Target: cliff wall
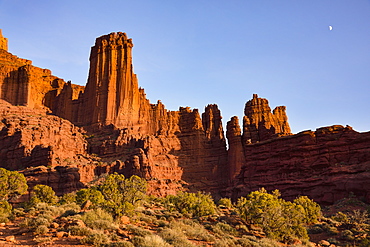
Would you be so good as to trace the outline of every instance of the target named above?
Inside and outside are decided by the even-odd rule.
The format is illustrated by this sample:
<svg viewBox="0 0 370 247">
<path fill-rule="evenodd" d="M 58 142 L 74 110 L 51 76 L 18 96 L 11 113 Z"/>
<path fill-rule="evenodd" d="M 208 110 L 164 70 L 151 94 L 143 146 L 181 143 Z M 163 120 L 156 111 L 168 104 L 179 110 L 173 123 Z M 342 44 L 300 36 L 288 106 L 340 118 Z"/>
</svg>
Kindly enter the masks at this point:
<svg viewBox="0 0 370 247">
<path fill-rule="evenodd" d="M 168 111 L 162 102 L 150 103 L 143 89 L 139 88 L 137 78 L 133 70 L 131 53 L 133 44 L 125 33 L 118 32 L 99 37 L 91 49 L 89 75 L 86 87 L 75 85 L 52 75 L 51 71 L 33 66 L 31 61 L 19 58 L 7 52 L 7 40 L 0 35 L 0 98 L 5 101 L 0 101 L 0 160 L 3 168 L 22 170 L 31 186 L 39 183 L 48 184 L 61 194 L 81 188 L 101 174 L 117 172 L 126 176 L 138 175 L 148 180 L 150 193 L 161 196 L 175 193 L 179 190 L 207 191 L 217 195 L 221 190 L 224 195 L 236 198 L 264 186 L 267 190 L 279 189 L 288 200 L 300 195 L 307 195 L 320 202 L 331 203 L 352 192 L 370 201 L 369 171 L 370 159 L 370 133 L 358 133 L 349 127 L 333 126 L 291 135 L 285 106 L 278 106 L 272 112 L 267 100 L 254 95 L 245 105 L 242 127 L 237 117 L 233 117 L 227 124 L 228 150 L 222 124 L 221 113 L 217 105 L 207 105 L 201 115 L 197 109 L 181 106 L 178 111 Z"/>
<path fill-rule="evenodd" d="M 263 187 L 269 190 L 279 189 L 286 199 L 293 199 L 298 195 L 306 195 L 321 203 L 332 203 L 352 193 L 370 202 L 370 132 L 358 133 L 350 127 L 336 126 L 320 128 L 315 131 L 306 131 L 290 136 L 272 139 L 257 143 L 244 146 L 244 153 L 246 161 L 232 187 L 227 192 L 235 198 Z"/>
</svg>

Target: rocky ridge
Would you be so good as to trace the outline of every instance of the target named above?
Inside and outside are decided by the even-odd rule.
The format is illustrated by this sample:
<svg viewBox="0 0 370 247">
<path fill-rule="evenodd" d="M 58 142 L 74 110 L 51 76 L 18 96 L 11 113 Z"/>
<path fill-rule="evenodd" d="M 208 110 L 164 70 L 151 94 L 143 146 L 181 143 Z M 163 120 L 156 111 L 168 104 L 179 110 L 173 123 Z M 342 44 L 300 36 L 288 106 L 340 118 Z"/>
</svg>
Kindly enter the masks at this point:
<svg viewBox="0 0 370 247">
<path fill-rule="evenodd" d="M 150 185 L 149 193 L 161 196 L 185 189 L 192 191 L 202 190 L 233 197 L 239 196 L 262 187 L 269 189 L 278 189 L 289 198 L 302 194 L 308 195 L 318 201 L 330 203 L 352 192 L 369 200 L 368 178 L 370 158 L 368 154 L 370 139 L 369 133 L 358 133 L 349 127 L 335 126 L 291 135 L 285 106 L 280 106 L 271 111 L 268 101 L 254 94 L 252 99 L 246 103 L 242 127 L 237 117 L 233 117 L 227 124 L 226 138 L 223 130 L 220 111 L 216 105 L 208 105 L 202 114 L 196 109 L 181 106 L 178 111 L 168 111 L 160 100 L 155 105 L 149 102 L 143 89 L 139 88 L 137 78 L 133 71 L 131 51 L 133 44 L 126 34 L 118 32 L 99 37 L 91 49 L 89 78 L 86 87 L 75 85 L 52 75 L 50 71 L 33 66 L 31 61 L 19 58 L 7 52 L 6 39 L 0 35 L 0 98 L 8 103 L 2 103 L 1 110 L 2 126 L 0 143 L 3 150 L 0 155 L 4 167 L 11 169 L 23 169 L 29 180 L 50 185 L 60 194 L 82 187 L 101 174 L 116 172 L 129 176 L 134 174 L 146 178 Z"/>
</svg>

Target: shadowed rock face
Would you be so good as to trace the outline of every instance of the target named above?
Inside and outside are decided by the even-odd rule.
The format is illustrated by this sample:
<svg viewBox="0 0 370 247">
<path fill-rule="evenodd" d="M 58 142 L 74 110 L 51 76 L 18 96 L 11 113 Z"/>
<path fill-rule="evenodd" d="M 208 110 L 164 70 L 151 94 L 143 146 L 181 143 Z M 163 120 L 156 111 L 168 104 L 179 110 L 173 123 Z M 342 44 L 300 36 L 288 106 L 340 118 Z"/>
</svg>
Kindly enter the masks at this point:
<svg viewBox="0 0 370 247">
<path fill-rule="evenodd" d="M 227 151 L 220 109 L 215 105 L 208 105 L 202 114 L 196 109 L 181 106 L 178 111 L 168 111 L 160 100 L 155 105 L 149 102 L 143 89 L 139 88 L 137 78 L 133 71 L 131 51 L 133 46 L 132 40 L 127 38 L 126 34 L 118 32 L 99 37 L 91 49 L 89 77 L 86 87 L 75 85 L 52 75 L 50 71 L 32 66 L 31 61 L 19 58 L 6 51 L 7 40 L 0 35 L 0 98 L 6 102 L 0 102 L 1 129 L 0 134 L 0 161 L 4 168 L 21 170 L 26 175 L 31 187 L 38 183 L 49 184 L 59 195 L 81 188 L 101 174 L 117 172 L 126 176 L 138 175 L 148 180 L 150 194 L 162 196 L 186 189 L 191 191 L 204 190 L 218 195 L 221 190 L 224 195 L 235 198 L 262 187 L 269 190 L 279 189 L 286 198 L 291 199 L 298 195 L 307 195 L 320 202 L 330 203 L 345 196 L 352 192 L 369 200 L 370 133 L 356 133 L 349 127 L 333 126 L 291 135 L 284 105 L 271 110 L 268 101 L 255 95 L 246 103 L 242 128 L 236 116 L 228 122 L 226 134 L 229 147 Z"/>
</svg>

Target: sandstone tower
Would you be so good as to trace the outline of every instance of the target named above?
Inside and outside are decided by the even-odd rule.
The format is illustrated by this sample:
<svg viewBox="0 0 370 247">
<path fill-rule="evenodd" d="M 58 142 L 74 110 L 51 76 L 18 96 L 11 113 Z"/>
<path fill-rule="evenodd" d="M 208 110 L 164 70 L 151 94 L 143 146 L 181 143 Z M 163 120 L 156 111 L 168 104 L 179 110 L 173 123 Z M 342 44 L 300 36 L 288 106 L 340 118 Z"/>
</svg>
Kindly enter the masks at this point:
<svg viewBox="0 0 370 247">
<path fill-rule="evenodd" d="M 0 28 L 0 49 L 2 49 L 8 51 L 8 42 L 7 38 L 6 38 L 2 36 L 2 31 Z"/>
<path fill-rule="evenodd" d="M 118 32 L 102 36 L 96 39 L 95 46 L 91 47 L 90 62 L 90 68 L 88 82 L 86 86 L 82 107 L 85 111 L 80 122 L 84 125 L 88 125 L 100 123 L 106 125 L 113 124 L 117 127 L 128 127 L 139 121 L 139 112 L 140 100 L 143 92 L 140 92 L 136 76 L 133 72 L 132 59 L 131 53 L 133 45 L 132 40 L 127 38 L 126 33 Z"/>
</svg>

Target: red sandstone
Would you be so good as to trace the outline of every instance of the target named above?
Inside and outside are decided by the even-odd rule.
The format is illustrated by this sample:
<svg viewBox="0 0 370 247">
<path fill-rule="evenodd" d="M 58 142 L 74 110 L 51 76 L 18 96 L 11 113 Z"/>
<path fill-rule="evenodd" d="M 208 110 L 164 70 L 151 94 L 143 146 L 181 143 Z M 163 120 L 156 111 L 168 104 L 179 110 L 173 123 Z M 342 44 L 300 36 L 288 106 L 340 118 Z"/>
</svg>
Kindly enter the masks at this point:
<svg viewBox="0 0 370 247">
<path fill-rule="evenodd" d="M 255 95 L 246 103 L 242 129 L 236 116 L 228 122 L 226 134 L 229 147 L 227 151 L 220 111 L 216 105 L 208 105 L 200 116 L 198 109 L 182 107 L 177 111 L 168 111 L 159 100 L 155 105 L 149 102 L 143 89 L 139 88 L 137 78 L 133 71 L 131 51 L 134 43 L 123 33 L 113 33 L 99 37 L 91 49 L 89 78 L 86 87 L 75 85 L 52 75 L 50 70 L 34 67 L 31 61 L 19 58 L 7 52 L 7 41 L 0 33 L 0 98 L 7 102 L 0 102 L 1 131 L 0 146 L 0 158 L 4 168 L 23 170 L 31 186 L 41 183 L 50 185 L 60 194 L 79 189 L 101 174 L 116 172 L 129 176 L 135 174 L 147 179 L 149 184 L 149 193 L 161 196 L 185 189 L 191 191 L 202 190 L 234 197 L 240 196 L 258 188 L 279 189 L 286 198 L 291 199 L 298 195 L 307 195 L 321 202 L 330 203 L 347 195 L 351 192 L 370 200 L 370 154 L 370 133 L 357 133 L 349 127 L 334 126 L 292 135 L 289 127 L 285 106 L 276 107 L 272 112 L 267 100 Z"/>
</svg>

